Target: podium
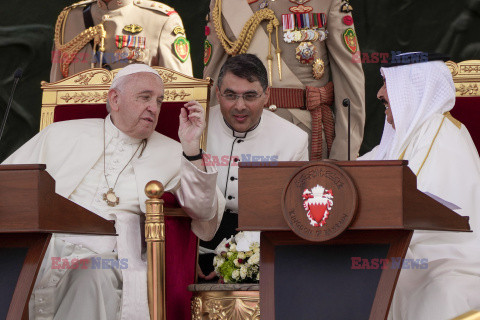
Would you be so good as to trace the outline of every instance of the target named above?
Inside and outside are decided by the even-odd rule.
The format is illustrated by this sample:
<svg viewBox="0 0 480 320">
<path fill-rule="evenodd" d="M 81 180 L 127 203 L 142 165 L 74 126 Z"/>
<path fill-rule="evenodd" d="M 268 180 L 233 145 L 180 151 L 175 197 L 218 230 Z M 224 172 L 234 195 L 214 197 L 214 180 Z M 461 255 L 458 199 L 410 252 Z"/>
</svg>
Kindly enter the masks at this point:
<svg viewBox="0 0 480 320">
<path fill-rule="evenodd" d="M 28 302 L 42 261 L 50 240 L 52 233 L 69 233 L 107 235 L 116 235 L 114 224 L 98 216 L 55 193 L 55 183 L 53 179 L 45 170 L 45 165 L 0 165 L 0 285 L 2 289 L 2 296 L 0 300 L 0 319 L 28 319 Z"/>
<path fill-rule="evenodd" d="M 408 261 L 404 259 L 414 230 L 470 231 L 468 217 L 463 217 L 418 190 L 416 186 L 416 177 L 408 167 L 406 161 L 362 161 L 342 162 L 325 161 L 316 163 L 300 162 L 254 163 L 240 163 L 239 174 L 239 231 L 261 231 L 260 314 L 263 319 L 386 319 L 401 268 L 428 268 L 428 261 Z M 326 220 L 314 219 L 314 207 L 308 207 L 308 199 L 317 196 L 322 191 L 326 202 L 331 198 L 331 211 Z M 345 213 L 343 218 L 334 223 L 331 219 L 350 210 L 352 214 L 350 221 Z M 340 197 L 340 190 L 352 189 L 350 196 Z M 325 236 L 330 239 L 314 241 L 315 236 Z M 325 232 L 321 230 L 329 226 L 333 231 Z M 332 237 L 333 232 L 338 229 L 340 234 Z M 339 229 L 342 223 L 346 223 L 343 231 Z M 338 213 L 333 210 L 340 207 Z"/>
</svg>

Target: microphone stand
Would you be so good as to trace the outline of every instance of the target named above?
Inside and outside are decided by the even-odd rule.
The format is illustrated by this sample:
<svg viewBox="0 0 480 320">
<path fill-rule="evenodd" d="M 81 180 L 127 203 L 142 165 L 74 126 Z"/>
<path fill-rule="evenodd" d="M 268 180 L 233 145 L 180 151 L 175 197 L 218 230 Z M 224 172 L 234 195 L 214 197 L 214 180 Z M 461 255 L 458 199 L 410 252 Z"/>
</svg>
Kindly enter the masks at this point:
<svg viewBox="0 0 480 320">
<path fill-rule="evenodd" d="M 22 76 L 23 72 L 21 68 L 19 68 L 15 71 L 14 76 L 14 81 L 11 92 L 9 100 L 7 104 L 6 112 L 5 113 L 0 130 L 0 142 L 5 128 L 6 122 L 8 115 L 13 99 L 14 94 L 17 84 Z"/>
</svg>

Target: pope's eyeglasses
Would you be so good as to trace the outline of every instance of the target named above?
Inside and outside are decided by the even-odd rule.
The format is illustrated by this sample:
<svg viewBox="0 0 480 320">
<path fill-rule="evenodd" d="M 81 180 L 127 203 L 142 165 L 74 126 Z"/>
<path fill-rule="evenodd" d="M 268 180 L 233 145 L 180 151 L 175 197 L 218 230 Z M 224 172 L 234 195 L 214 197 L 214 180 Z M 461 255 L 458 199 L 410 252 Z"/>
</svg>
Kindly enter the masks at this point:
<svg viewBox="0 0 480 320">
<path fill-rule="evenodd" d="M 232 93 L 228 92 L 230 93 L 225 93 L 220 95 L 225 98 L 227 100 L 232 102 L 236 102 L 241 96 L 245 102 L 253 102 L 255 101 L 263 95 L 263 91 L 261 94 L 255 93 L 250 93 L 252 92 L 242 94 L 238 94 Z"/>
</svg>

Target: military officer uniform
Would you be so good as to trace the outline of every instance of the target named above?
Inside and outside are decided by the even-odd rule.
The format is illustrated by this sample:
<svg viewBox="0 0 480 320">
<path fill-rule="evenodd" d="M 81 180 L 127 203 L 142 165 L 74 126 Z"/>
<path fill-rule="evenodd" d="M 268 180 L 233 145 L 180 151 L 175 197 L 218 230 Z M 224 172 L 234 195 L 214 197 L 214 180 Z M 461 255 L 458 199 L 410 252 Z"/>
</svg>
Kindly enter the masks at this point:
<svg viewBox="0 0 480 320">
<path fill-rule="evenodd" d="M 347 160 L 347 119 L 348 111 L 342 103 L 345 98 L 350 99 L 351 111 L 351 159 L 355 158 L 362 142 L 365 118 L 364 85 L 364 74 L 358 57 L 360 53 L 351 14 L 352 8 L 348 1 L 332 0 L 211 0 L 206 31 L 204 62 L 204 77 L 218 78 L 219 71 L 228 56 L 246 52 L 256 54 L 267 67 L 271 89 L 271 96 L 267 105 L 272 111 L 298 125 L 311 135 L 311 146 L 310 159 L 332 158 L 342 160 Z M 212 105 L 217 103 L 212 93 Z"/>
<path fill-rule="evenodd" d="M 174 9 L 162 3 L 148 0 L 112 0 L 107 2 L 102 0 L 89 0 L 76 3 L 64 9 L 59 16 L 55 28 L 55 43 L 52 55 L 52 66 L 50 80 L 52 82 L 93 67 L 104 67 L 112 70 L 123 67 L 130 63 L 144 63 L 151 66 L 161 66 L 173 69 L 182 73 L 192 76 L 192 68 L 190 54 L 190 45 L 186 37 L 181 18 Z"/>
</svg>

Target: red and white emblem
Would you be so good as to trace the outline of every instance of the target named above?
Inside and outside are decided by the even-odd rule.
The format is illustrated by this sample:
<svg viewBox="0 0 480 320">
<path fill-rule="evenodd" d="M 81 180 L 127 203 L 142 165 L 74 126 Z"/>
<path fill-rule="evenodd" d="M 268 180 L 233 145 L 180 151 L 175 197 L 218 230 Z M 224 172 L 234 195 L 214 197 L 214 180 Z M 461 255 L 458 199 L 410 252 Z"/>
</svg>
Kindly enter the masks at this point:
<svg viewBox="0 0 480 320">
<path fill-rule="evenodd" d="M 316 227 L 320 226 L 321 227 L 325 225 L 330 213 L 330 211 L 333 205 L 333 195 L 332 190 L 325 190 L 325 187 L 318 185 L 310 189 L 305 189 L 302 196 L 304 200 L 303 203 L 305 210 L 307 210 L 307 216 L 310 221 L 310 225 Z"/>
</svg>

